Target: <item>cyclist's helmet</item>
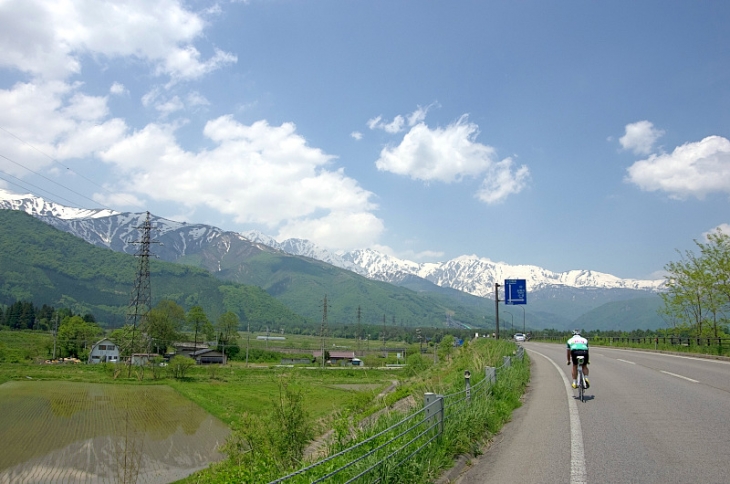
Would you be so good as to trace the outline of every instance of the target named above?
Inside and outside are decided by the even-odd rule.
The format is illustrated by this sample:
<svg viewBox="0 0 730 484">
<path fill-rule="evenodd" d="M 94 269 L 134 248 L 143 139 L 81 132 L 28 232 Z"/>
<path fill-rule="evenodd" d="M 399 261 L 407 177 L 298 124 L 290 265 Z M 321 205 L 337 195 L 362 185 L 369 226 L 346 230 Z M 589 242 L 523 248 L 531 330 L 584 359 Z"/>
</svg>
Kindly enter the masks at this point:
<svg viewBox="0 0 730 484">
<path fill-rule="evenodd" d="M 572 332 L 573 335 L 580 335 L 581 331 L 578 329 L 574 329 Z"/>
</svg>

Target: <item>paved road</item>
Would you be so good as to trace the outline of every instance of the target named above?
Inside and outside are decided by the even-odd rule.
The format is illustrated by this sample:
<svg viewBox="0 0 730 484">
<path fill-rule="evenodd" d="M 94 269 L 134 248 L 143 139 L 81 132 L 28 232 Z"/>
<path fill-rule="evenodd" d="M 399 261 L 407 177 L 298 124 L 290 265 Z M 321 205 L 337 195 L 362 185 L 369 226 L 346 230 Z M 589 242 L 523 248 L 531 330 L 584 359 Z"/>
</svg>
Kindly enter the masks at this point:
<svg viewBox="0 0 730 484">
<path fill-rule="evenodd" d="M 514 412 L 513 419 L 503 430 L 490 450 L 482 456 L 455 482 L 459 484 L 495 483 L 712 483 L 730 483 L 730 362 L 597 347 L 591 348 L 591 387 L 587 392 L 589 400 L 583 403 L 574 398 L 564 347 L 556 344 L 525 343 L 532 362 L 532 376 L 524 405 Z"/>
</svg>

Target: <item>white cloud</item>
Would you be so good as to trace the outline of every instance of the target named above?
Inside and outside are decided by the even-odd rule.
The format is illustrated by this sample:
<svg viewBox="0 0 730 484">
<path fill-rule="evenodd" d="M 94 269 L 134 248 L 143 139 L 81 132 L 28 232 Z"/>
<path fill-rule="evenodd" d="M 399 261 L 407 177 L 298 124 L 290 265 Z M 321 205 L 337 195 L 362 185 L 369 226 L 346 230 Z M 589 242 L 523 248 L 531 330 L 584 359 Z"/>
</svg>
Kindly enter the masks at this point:
<svg viewBox="0 0 730 484">
<path fill-rule="evenodd" d="M 368 120 L 367 125 L 371 130 L 377 129 L 381 129 L 389 133 L 394 134 L 400 132 L 403 128 L 405 123 L 405 119 L 402 115 L 398 115 L 389 123 L 385 123 L 382 119 L 382 115 L 375 118 Z"/>
<path fill-rule="evenodd" d="M 400 115 L 395 116 L 393 120 L 389 123 L 384 122 L 382 116 L 378 116 L 367 121 L 367 125 L 371 130 L 380 129 L 385 131 L 391 134 L 395 134 L 403 131 L 406 124 L 410 127 L 412 127 L 424 121 L 428 110 L 434 105 L 432 104 L 425 107 L 418 106 L 414 112 L 406 116 Z"/>
<path fill-rule="evenodd" d="M 355 212 L 346 212 L 334 211 L 325 216 L 315 219 L 309 218 L 293 219 L 281 227 L 276 237 L 277 241 L 297 237 L 312 240 L 323 246 L 331 248 L 349 250 L 369 247 L 375 243 L 384 229 L 383 222 L 373 214 L 365 211 Z"/>
<path fill-rule="evenodd" d="M 723 223 L 708 231 L 702 234 L 705 241 L 708 241 L 708 235 L 720 232 L 727 235 L 730 235 L 730 224 L 726 223 Z"/>
<path fill-rule="evenodd" d="M 513 172 L 511 158 L 498 162 L 494 148 L 474 141 L 479 133 L 477 124 L 468 122 L 468 117 L 464 115 L 456 121 L 444 128 L 431 129 L 422 122 L 413 126 L 397 147 L 384 147 L 375 166 L 380 170 L 428 182 L 437 181 L 448 183 L 461 181 L 466 177 L 486 176 L 476 196 L 485 203 L 494 203 L 502 200 L 510 194 L 520 192 L 524 187 L 530 171 L 523 165 Z"/>
<path fill-rule="evenodd" d="M 38 170 L 53 163 L 52 159 L 64 159 L 89 156 L 111 145 L 125 136 L 128 128 L 123 120 L 109 117 L 106 97 L 89 96 L 78 91 L 81 85 L 53 81 L 41 83 L 18 83 L 6 90 L 0 89 L 0 125 L 13 136 L 0 136 L 0 152 L 31 170 Z M 0 160 L 0 168 L 16 176 L 27 176 L 28 171 L 15 164 Z"/>
<path fill-rule="evenodd" d="M 524 189 L 529 178 L 529 171 L 527 167 L 523 165 L 515 170 L 512 169 L 512 161 L 510 157 L 506 159 L 494 164 L 490 167 L 489 172 L 483 181 L 476 195 L 478 199 L 488 204 L 498 203 L 502 201 L 510 195 L 518 193 Z"/>
<path fill-rule="evenodd" d="M 663 191 L 668 193 L 671 198 L 684 199 L 691 196 L 702 199 L 709 193 L 721 192 L 730 193 L 730 140 L 719 136 L 710 136 L 698 142 L 687 143 L 678 147 L 670 154 L 651 155 L 648 159 L 635 162 L 628 170 L 626 180 L 646 191 Z"/>
<path fill-rule="evenodd" d="M 644 120 L 635 123 L 627 124 L 625 128 L 625 135 L 618 139 L 623 149 L 632 151 L 634 154 L 645 155 L 650 154 L 657 139 L 664 135 L 664 131 L 655 128 L 651 122 Z"/>
<path fill-rule="evenodd" d="M 129 192 L 112 192 L 108 193 L 97 193 L 93 194 L 92 199 L 106 207 L 125 206 L 139 209 L 144 207 L 146 204 L 144 200 Z M 177 218 L 176 218 L 173 220 L 182 220 Z"/>
<path fill-rule="evenodd" d="M 428 250 L 417 252 L 410 250 L 405 250 L 407 251 L 400 252 L 397 257 L 406 260 L 415 261 L 413 262 L 436 261 L 442 259 L 444 256 L 444 252 L 440 251 L 434 251 Z"/>
<path fill-rule="evenodd" d="M 188 93 L 186 99 L 188 105 L 193 107 L 210 105 L 210 103 L 205 96 L 196 91 Z"/>
<path fill-rule="evenodd" d="M 238 61 L 236 56 L 218 49 L 210 59 L 202 60 L 200 52 L 193 46 L 193 42 L 201 37 L 206 24 L 199 15 L 186 9 L 181 0 L 132 0 L 121 2 L 110 0 L 6 0 L 0 3 L 0 66 L 10 67 L 46 79 L 62 79 L 81 71 L 80 59 L 85 55 L 113 57 L 133 57 L 152 64 L 156 74 L 169 76 L 172 80 L 195 79 L 227 64 Z"/>
<path fill-rule="evenodd" d="M 362 133 L 357 131 L 354 131 L 349 135 L 353 138 L 358 141 L 362 139 L 363 138 L 363 134 Z"/>
<path fill-rule="evenodd" d="M 155 109 L 160 112 L 161 116 L 167 116 L 177 111 L 183 110 L 185 106 L 178 96 L 173 96 L 173 97 L 164 102 L 155 105 Z"/>
<path fill-rule="evenodd" d="M 110 93 L 115 95 L 119 95 L 128 94 L 128 92 L 124 85 L 118 82 L 114 82 L 110 88 Z"/>
<path fill-rule="evenodd" d="M 127 193 L 137 193 L 157 200 L 174 202 L 190 207 L 208 207 L 233 216 L 237 222 L 264 224 L 273 230 L 279 230 L 282 237 L 305 237 L 329 248 L 356 248 L 377 239 L 383 230 L 383 222 L 371 213 L 378 207 L 370 201 L 372 193 L 363 189 L 354 179 L 345 176 L 342 169 L 327 169 L 334 157 L 307 145 L 291 123 L 271 127 L 265 120 L 246 125 L 237 122 L 230 116 L 223 116 L 208 122 L 204 130 L 204 135 L 215 143 L 215 149 L 197 152 L 184 151 L 175 140 L 175 126 L 168 124 L 152 124 L 113 145 L 101 155 L 102 159 L 115 167 L 119 174 L 116 190 Z"/>
</svg>

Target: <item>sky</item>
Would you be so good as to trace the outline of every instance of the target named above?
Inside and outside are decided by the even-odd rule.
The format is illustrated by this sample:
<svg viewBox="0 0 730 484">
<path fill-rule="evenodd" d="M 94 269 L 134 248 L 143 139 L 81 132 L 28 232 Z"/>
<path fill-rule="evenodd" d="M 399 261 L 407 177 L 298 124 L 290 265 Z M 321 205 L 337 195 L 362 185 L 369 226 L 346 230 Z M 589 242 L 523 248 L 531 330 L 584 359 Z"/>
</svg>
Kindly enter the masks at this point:
<svg viewBox="0 0 730 484">
<path fill-rule="evenodd" d="M 304 238 L 336 252 L 368 247 L 414 262 L 436 262 L 470 254 L 514 265 L 535 265 L 556 272 L 580 269 L 639 279 L 659 279 L 666 264 L 679 259 L 710 231 L 730 229 L 730 1 L 565 1 L 219 0 L 0 0 L 0 188 L 34 195 L 69 206 L 152 213 L 173 220 L 207 224 L 238 232 L 258 230 L 277 239 Z"/>
</svg>

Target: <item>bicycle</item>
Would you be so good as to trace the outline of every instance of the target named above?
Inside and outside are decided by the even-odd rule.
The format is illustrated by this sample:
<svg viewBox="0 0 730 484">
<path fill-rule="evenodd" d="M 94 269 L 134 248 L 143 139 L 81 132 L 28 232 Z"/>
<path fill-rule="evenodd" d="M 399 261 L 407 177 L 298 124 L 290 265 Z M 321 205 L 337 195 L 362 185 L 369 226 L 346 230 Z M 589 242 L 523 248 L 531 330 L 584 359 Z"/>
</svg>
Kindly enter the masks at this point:
<svg viewBox="0 0 730 484">
<path fill-rule="evenodd" d="M 583 367 L 585 356 L 577 356 L 578 376 L 578 382 L 579 398 L 581 402 L 585 402 L 585 396 L 584 392 L 585 388 L 585 379 L 583 371 Z"/>
</svg>

